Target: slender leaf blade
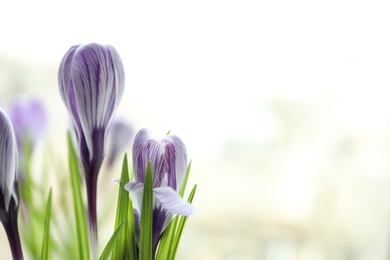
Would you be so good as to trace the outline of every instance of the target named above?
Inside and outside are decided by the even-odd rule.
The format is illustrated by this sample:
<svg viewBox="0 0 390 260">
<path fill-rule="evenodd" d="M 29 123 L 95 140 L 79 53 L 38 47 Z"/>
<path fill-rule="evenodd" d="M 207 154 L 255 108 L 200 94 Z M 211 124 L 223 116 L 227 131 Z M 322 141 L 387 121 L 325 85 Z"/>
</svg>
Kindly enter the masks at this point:
<svg viewBox="0 0 390 260">
<path fill-rule="evenodd" d="M 128 245 L 126 248 L 126 252 L 128 259 L 137 259 L 137 251 L 135 235 L 135 234 L 134 213 L 131 199 L 129 199 L 128 204 L 127 229 L 126 244 Z"/>
<path fill-rule="evenodd" d="M 76 154 L 73 145 L 70 132 L 68 130 L 68 143 L 69 163 L 69 167 L 71 182 L 73 197 L 74 208 L 76 227 L 80 258 L 83 259 L 90 259 L 89 240 L 88 233 L 88 229 L 86 221 L 86 216 L 85 209 L 82 197 L 81 189 L 80 176 Z"/>
<path fill-rule="evenodd" d="M 52 198 L 52 188 L 50 188 L 49 194 L 46 207 L 46 211 L 44 225 L 44 233 L 42 245 L 41 258 L 42 260 L 46 260 L 49 259 L 49 250 L 50 230 L 50 220 L 51 216 Z"/>
<path fill-rule="evenodd" d="M 189 216 L 181 216 L 180 219 L 177 229 L 177 231 L 171 245 L 172 247 L 170 255 L 168 259 L 175 259 L 179 242 L 184 228 L 184 226 L 188 217 Z M 192 190 L 189 196 L 188 201 L 190 203 L 192 203 L 193 198 L 195 194 L 197 185 L 195 185 Z"/>
<path fill-rule="evenodd" d="M 191 159 L 187 167 L 185 176 L 183 181 L 182 186 L 179 192 L 180 196 L 183 197 L 184 195 L 184 194 L 186 187 L 189 176 L 190 171 L 191 169 L 192 161 Z"/>
<path fill-rule="evenodd" d="M 179 217 L 175 216 L 171 222 L 165 230 L 162 236 L 159 246 L 157 254 L 156 259 L 160 260 L 164 260 L 168 259 L 168 258 L 171 253 L 172 246 L 171 248 L 172 241 L 177 229 L 177 225 Z M 191 169 L 192 161 L 191 159 L 187 167 L 185 176 L 179 194 L 182 198 L 183 197 L 187 183 L 189 176 L 190 171 Z"/>
<path fill-rule="evenodd" d="M 174 236 L 176 229 L 178 220 L 178 216 L 175 216 L 169 225 L 168 225 L 163 234 L 160 242 L 156 258 L 158 260 L 164 260 L 168 259 L 170 252 L 172 240 Z"/>
<path fill-rule="evenodd" d="M 126 250 L 125 252 L 126 244 L 126 236 L 127 236 L 126 232 L 128 223 L 127 220 L 128 216 L 129 196 L 127 192 L 124 188 L 124 185 L 129 182 L 128 163 L 127 154 L 125 154 L 122 165 L 122 171 L 119 186 L 118 198 L 116 214 L 115 227 L 114 229 L 115 231 L 124 220 L 125 226 L 123 230 L 121 231 L 117 240 L 118 240 L 112 252 L 112 259 L 125 259 Z"/>
<path fill-rule="evenodd" d="M 119 237 L 123 227 L 125 223 L 125 221 L 123 221 L 118 227 L 115 231 L 112 236 L 108 242 L 101 255 L 99 259 L 100 260 L 104 260 L 108 259 L 108 258 L 114 247 L 114 246 L 118 240 Z M 119 259 L 114 257 L 111 259 Z"/>
<path fill-rule="evenodd" d="M 153 174 L 152 165 L 149 160 L 147 167 L 144 185 L 143 197 L 142 202 L 142 207 L 140 229 L 140 255 L 139 260 L 152 260 L 152 236 L 153 214 L 153 191 L 152 182 Z"/>
</svg>

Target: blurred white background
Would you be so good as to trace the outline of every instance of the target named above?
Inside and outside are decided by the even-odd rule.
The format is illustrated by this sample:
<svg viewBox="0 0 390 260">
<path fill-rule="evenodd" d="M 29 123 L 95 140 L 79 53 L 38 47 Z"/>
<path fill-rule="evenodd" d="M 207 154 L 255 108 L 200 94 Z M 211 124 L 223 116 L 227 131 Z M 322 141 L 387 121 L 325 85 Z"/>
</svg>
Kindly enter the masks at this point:
<svg viewBox="0 0 390 260">
<path fill-rule="evenodd" d="M 276 260 L 343 259 L 374 260 L 388 259 L 390 251 L 390 95 L 390 3 L 386 1 L 212 1 L 160 1 L 126 2 L 74 1 L 51 2 L 31 1 L 2 3 L 0 11 L 0 105 L 5 107 L 13 100 L 22 96 L 42 98 L 50 111 L 50 128 L 48 141 L 66 160 L 65 133 L 69 118 L 59 94 L 57 82 L 57 68 L 64 54 L 72 45 L 94 42 L 113 45 L 121 55 L 126 71 L 126 89 L 117 113 L 132 121 L 137 129 L 148 127 L 157 135 L 163 136 L 169 129 L 184 140 L 193 163 L 189 185 L 198 184 L 194 205 L 200 213 L 188 220 L 177 259 L 257 259 Z M 7 255 L 10 251 L 2 228 L 0 251 Z"/>
</svg>

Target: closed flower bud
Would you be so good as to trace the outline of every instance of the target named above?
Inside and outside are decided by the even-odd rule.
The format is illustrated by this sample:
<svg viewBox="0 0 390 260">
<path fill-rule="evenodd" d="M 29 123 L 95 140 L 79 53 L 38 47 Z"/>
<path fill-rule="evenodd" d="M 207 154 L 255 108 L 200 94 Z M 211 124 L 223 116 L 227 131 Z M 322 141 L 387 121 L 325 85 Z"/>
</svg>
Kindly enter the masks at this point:
<svg viewBox="0 0 390 260">
<path fill-rule="evenodd" d="M 86 45 L 75 45 L 68 50 L 61 62 L 59 70 L 59 85 L 62 98 L 71 116 L 76 132 L 81 160 L 86 174 L 98 174 L 104 155 L 106 132 L 118 104 L 122 96 L 124 88 L 124 69 L 119 55 L 115 49 L 109 45 L 101 45 L 93 43 Z"/>
</svg>

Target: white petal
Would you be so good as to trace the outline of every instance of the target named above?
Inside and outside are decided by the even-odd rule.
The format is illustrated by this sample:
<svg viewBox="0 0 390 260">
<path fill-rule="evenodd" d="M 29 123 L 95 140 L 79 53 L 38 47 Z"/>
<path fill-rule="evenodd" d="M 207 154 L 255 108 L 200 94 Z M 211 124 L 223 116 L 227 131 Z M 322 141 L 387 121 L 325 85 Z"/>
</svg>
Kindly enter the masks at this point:
<svg viewBox="0 0 390 260">
<path fill-rule="evenodd" d="M 124 188 L 129 192 L 129 196 L 132 202 L 134 208 L 139 212 L 141 212 L 142 208 L 142 202 L 143 194 L 144 184 L 139 182 L 134 181 L 126 184 L 125 184 Z"/>
<path fill-rule="evenodd" d="M 154 194 L 161 207 L 165 209 L 169 212 L 173 214 L 188 216 L 196 213 L 196 211 L 192 206 L 192 205 L 182 199 L 177 192 L 170 187 L 159 187 L 154 189 Z"/>
</svg>

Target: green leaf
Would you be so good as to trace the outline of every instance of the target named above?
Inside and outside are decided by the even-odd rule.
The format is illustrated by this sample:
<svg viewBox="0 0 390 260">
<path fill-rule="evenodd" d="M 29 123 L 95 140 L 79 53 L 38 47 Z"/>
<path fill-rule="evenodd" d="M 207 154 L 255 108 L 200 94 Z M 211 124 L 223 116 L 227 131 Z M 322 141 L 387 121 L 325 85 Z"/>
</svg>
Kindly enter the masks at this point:
<svg viewBox="0 0 390 260">
<path fill-rule="evenodd" d="M 149 161 L 147 166 L 145 179 L 144 186 L 142 204 L 141 216 L 140 231 L 140 255 L 139 260 L 152 260 L 152 236 L 153 214 L 153 189 L 152 182 L 153 174 L 152 165 L 150 161 Z"/>
<path fill-rule="evenodd" d="M 33 208 L 35 206 L 33 205 L 34 199 L 32 189 L 34 187 L 34 183 L 32 182 L 31 173 L 31 156 L 32 158 L 31 151 L 31 143 L 27 135 L 25 135 L 23 139 L 23 154 L 24 158 L 23 163 L 19 166 L 22 168 L 24 180 L 23 182 L 19 182 L 19 189 L 20 195 L 23 200 L 25 203 L 29 208 Z"/>
<path fill-rule="evenodd" d="M 116 213 L 115 227 L 114 230 L 116 230 L 120 224 L 124 221 L 125 228 L 120 233 L 118 237 L 118 241 L 113 249 L 112 255 L 112 259 L 125 259 L 126 237 L 126 232 L 128 223 L 127 222 L 129 199 L 128 192 L 124 189 L 124 185 L 129 182 L 129 180 L 127 154 L 126 153 L 123 160 L 121 177 L 119 185 L 118 199 Z"/>
<path fill-rule="evenodd" d="M 78 243 L 79 249 L 80 259 L 90 259 L 89 241 L 88 234 L 88 229 L 86 221 L 86 216 L 85 209 L 82 197 L 80 180 L 80 176 L 77 157 L 76 156 L 73 145 L 70 132 L 68 131 L 67 137 L 68 141 L 69 165 L 70 175 L 73 197 L 74 209 L 76 226 Z"/>
<path fill-rule="evenodd" d="M 183 181 L 182 186 L 179 193 L 181 197 L 183 197 L 186 187 L 189 176 L 190 171 L 191 169 L 192 161 L 191 159 L 187 167 L 185 176 Z"/>
<path fill-rule="evenodd" d="M 178 220 L 178 216 L 175 216 L 163 233 L 158 249 L 158 251 L 156 257 L 157 260 L 164 260 L 168 259 L 170 252 L 172 240 L 174 236 L 176 229 Z"/>
<path fill-rule="evenodd" d="M 125 255 L 129 259 L 136 259 L 136 244 L 135 237 L 134 218 L 132 204 L 128 192 L 124 189 L 124 185 L 129 182 L 129 175 L 127 155 L 126 153 L 123 160 L 121 177 L 119 185 L 120 185 L 118 195 L 118 199 L 116 215 L 115 229 L 117 229 L 121 222 L 125 221 L 124 228 L 119 234 L 118 241 L 113 249 L 112 255 L 112 259 L 126 259 Z"/>
<path fill-rule="evenodd" d="M 184 226 L 188 217 L 189 216 L 181 216 L 180 219 L 177 229 L 177 231 L 171 245 L 171 251 L 170 255 L 168 259 L 175 259 L 179 242 L 183 231 Z M 192 190 L 189 196 L 188 201 L 190 203 L 192 203 L 193 198 L 195 194 L 196 188 L 197 186 L 195 185 Z"/>
<path fill-rule="evenodd" d="M 125 223 L 125 221 L 123 221 L 118 227 L 113 234 L 103 251 L 99 259 L 100 260 L 104 260 L 108 259 L 109 256 L 114 247 L 115 241 L 116 243 L 118 239 L 123 227 Z M 114 257 L 111 259 L 119 259 Z M 123 259 L 125 259 L 124 257 Z"/>
<path fill-rule="evenodd" d="M 163 233 L 158 249 L 157 256 L 156 254 L 156 259 L 160 260 L 164 260 L 168 259 L 169 255 L 172 254 L 171 251 L 172 247 L 171 246 L 174 235 L 175 235 L 179 218 L 178 216 L 175 216 L 167 227 Z M 183 197 L 191 168 L 192 163 L 191 159 L 188 165 L 185 176 L 183 182 L 182 186 L 179 193 L 181 197 Z"/>
<path fill-rule="evenodd" d="M 24 135 L 23 142 L 23 153 L 24 159 L 20 166 L 23 172 L 24 181 L 19 182 L 19 193 L 21 198 L 24 202 L 29 218 L 25 220 L 24 226 L 25 226 L 23 237 L 25 238 L 26 243 L 26 247 L 29 252 L 33 258 L 39 258 L 41 254 L 38 242 L 41 240 L 40 231 L 42 230 L 41 223 L 43 216 L 38 216 L 41 211 L 34 205 L 36 202 L 35 195 L 33 191 L 36 187 L 36 186 L 31 175 L 32 157 L 32 151 L 30 138 L 26 135 Z"/>
<path fill-rule="evenodd" d="M 49 249 L 50 229 L 50 219 L 51 215 L 52 195 L 52 190 L 50 187 L 50 190 L 47 202 L 46 208 L 46 212 L 44 226 L 44 233 L 42 245 L 41 258 L 42 260 L 46 260 L 49 259 Z"/>
<path fill-rule="evenodd" d="M 126 253 L 128 257 L 127 259 L 136 259 L 137 257 L 137 252 L 135 235 L 135 231 L 134 216 L 133 207 L 131 199 L 129 199 L 128 208 L 127 228 L 126 244 L 129 245 L 125 248 L 127 249 Z"/>
</svg>

